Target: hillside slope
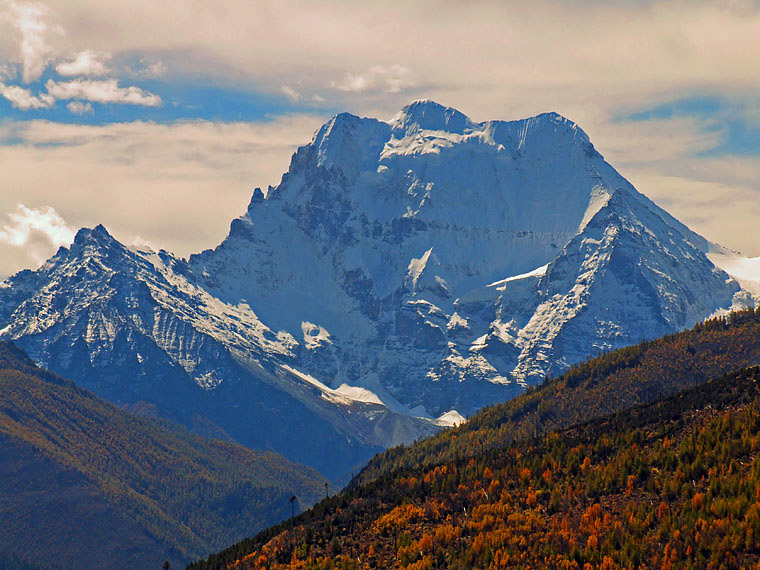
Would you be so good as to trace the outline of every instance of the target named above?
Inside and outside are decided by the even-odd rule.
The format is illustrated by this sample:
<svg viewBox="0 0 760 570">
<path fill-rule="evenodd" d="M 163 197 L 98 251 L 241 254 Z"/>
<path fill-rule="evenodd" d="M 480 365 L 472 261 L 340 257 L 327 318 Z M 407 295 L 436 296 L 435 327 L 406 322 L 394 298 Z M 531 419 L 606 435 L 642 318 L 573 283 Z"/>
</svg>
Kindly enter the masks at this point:
<svg viewBox="0 0 760 570">
<path fill-rule="evenodd" d="M 758 568 L 760 560 L 760 367 L 736 372 L 660 401 L 636 407 L 601 420 L 428 467 L 393 471 L 372 483 L 356 487 L 285 524 L 280 525 L 204 561 L 189 566 L 189 570 L 252 569 L 287 569 L 449 568 L 453 569 L 548 568 L 615 570 L 625 568 Z"/>
<path fill-rule="evenodd" d="M 513 400 L 483 409 L 466 423 L 452 430 L 438 434 L 413 445 L 394 448 L 376 456 L 357 477 L 357 482 L 367 482 L 389 471 L 420 465 L 431 465 L 458 457 L 468 456 L 494 446 L 500 446 L 510 441 L 531 437 L 603 416 L 635 405 L 658 400 L 736 369 L 760 364 L 760 309 L 737 312 L 701 323 L 686 331 L 611 352 L 574 366 L 565 373 Z"/>
<path fill-rule="evenodd" d="M 0 344 L 0 551 L 20 555 L 34 562 L 74 569 L 120 568 L 132 570 L 158 568 L 167 558 L 175 565 L 221 547 L 290 515 L 289 499 L 295 492 L 306 506 L 324 493 L 324 479 L 311 469 L 291 463 L 271 452 L 253 452 L 237 445 L 192 436 L 178 428 L 135 417 L 66 380 L 37 367 L 22 351 L 7 343 Z"/>
</svg>

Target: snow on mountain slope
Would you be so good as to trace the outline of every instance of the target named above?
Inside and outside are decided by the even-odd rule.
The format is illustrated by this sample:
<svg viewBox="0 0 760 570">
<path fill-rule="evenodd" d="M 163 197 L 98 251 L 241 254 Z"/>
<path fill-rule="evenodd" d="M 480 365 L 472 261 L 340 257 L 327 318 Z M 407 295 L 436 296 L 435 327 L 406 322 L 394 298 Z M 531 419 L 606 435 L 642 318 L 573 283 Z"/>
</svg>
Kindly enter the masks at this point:
<svg viewBox="0 0 760 570">
<path fill-rule="evenodd" d="M 739 286 L 706 260 L 707 242 L 639 193 L 598 154 L 583 130 L 554 112 L 519 121 L 476 123 L 458 111 L 427 101 L 416 101 L 388 122 L 340 114 L 324 125 L 309 144 L 298 150 L 279 186 L 255 193 L 246 214 L 233 222 L 228 238 L 217 248 L 192 257 L 189 264 L 208 289 L 229 303 L 248 302 L 267 325 L 292 332 L 304 349 L 297 354 L 300 367 L 334 387 L 346 381 L 361 386 L 380 385 L 403 405 L 432 416 L 454 409 L 468 414 L 484 404 L 516 394 L 521 388 L 594 353 L 683 328 L 732 303 Z M 329 343 L 316 345 L 296 336 L 304 320 L 329 333 Z"/>
<path fill-rule="evenodd" d="M 22 272 L 0 286 L 0 336 L 16 340 L 44 365 L 84 383 L 109 399 L 129 403 L 148 401 L 194 428 L 225 434 L 253 447 L 270 447 L 333 476 L 344 474 L 374 449 L 413 439 L 441 425 L 452 425 L 484 405 L 511 397 L 528 385 L 596 353 L 685 328 L 719 310 L 751 302 L 751 296 L 706 257 L 710 244 L 643 196 L 605 161 L 578 126 L 553 112 L 518 121 L 475 122 L 458 111 L 430 101 L 416 101 L 387 122 L 340 113 L 321 127 L 310 143 L 298 149 L 278 186 L 255 191 L 245 214 L 232 222 L 229 235 L 219 246 L 182 261 L 167 253 L 125 248 L 100 228 L 81 231 L 70 250 L 63 249 L 37 272 Z"/>
<path fill-rule="evenodd" d="M 548 267 L 537 286 L 542 302 L 520 334 L 525 339 L 515 371 L 524 377 L 559 373 L 571 364 L 587 357 L 590 350 L 600 352 L 688 327 L 712 313 L 716 306 L 730 307 L 738 288 L 735 282 L 726 283 L 727 276 L 716 270 L 698 247 L 662 219 L 658 208 L 639 199 L 639 194 L 622 187 Z"/>
<path fill-rule="evenodd" d="M 376 333 L 366 314 L 357 314 L 350 287 L 359 288 L 363 276 L 371 276 L 373 298 L 381 299 L 396 293 L 401 280 L 448 298 L 447 288 L 467 289 L 547 263 L 609 197 L 609 191 L 599 183 L 588 189 L 588 172 L 572 167 L 593 150 L 584 133 L 554 113 L 514 123 L 491 122 L 476 126 L 460 117 L 464 133 L 422 130 L 417 121 L 431 127 L 426 113 L 438 106 L 427 101 L 410 105 L 390 123 L 340 114 L 321 128 L 311 144 L 298 150 L 282 183 L 266 195 L 256 193 L 246 216 L 234 222 L 228 239 L 216 250 L 192 258 L 191 265 L 211 276 L 207 283 L 225 299 L 260 301 L 263 321 L 294 330 L 307 318 L 334 334 L 365 337 Z M 610 188 L 623 180 L 609 168 L 605 174 L 613 178 Z M 342 251 L 336 267 L 322 261 L 333 259 L 336 250 Z M 228 278 L 232 274 L 253 277 L 253 281 Z M 229 258 L 235 258 L 242 266 L 229 267 Z M 446 273 L 443 282 L 430 273 Z M 418 268 L 416 280 L 410 265 Z M 550 159 L 553 169 L 542 163 Z"/>
<path fill-rule="evenodd" d="M 285 362 L 293 363 L 296 341 L 287 333 L 273 333 L 246 304 L 228 305 L 198 287 L 186 264 L 167 253 L 126 248 L 100 227 L 80 231 L 70 249 L 63 248 L 37 272 L 24 271 L 4 283 L 0 295 L 0 322 L 6 323 L 1 336 L 21 344 L 40 364 L 70 376 L 104 397 L 123 404 L 149 403 L 165 416 L 194 427 L 211 428 L 251 447 L 273 448 L 338 478 L 381 447 L 397 444 L 433 430 L 434 424 L 394 413 L 365 390 L 347 385 L 336 391 L 304 382 L 304 375 Z M 301 433 L 312 433 L 319 443 L 305 441 Z"/>
<path fill-rule="evenodd" d="M 743 289 L 752 295 L 756 302 L 760 303 L 760 257 L 750 258 L 719 245 L 711 243 L 709 252 L 707 256 L 714 265 L 722 269 L 739 282 Z"/>
</svg>

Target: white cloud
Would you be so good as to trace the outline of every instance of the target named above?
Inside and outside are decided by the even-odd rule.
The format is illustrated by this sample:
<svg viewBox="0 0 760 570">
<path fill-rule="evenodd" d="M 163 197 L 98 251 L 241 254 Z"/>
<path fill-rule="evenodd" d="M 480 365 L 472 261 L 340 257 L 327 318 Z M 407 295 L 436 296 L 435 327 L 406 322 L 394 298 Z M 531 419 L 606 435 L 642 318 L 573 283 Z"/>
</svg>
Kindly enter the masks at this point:
<svg viewBox="0 0 760 570">
<path fill-rule="evenodd" d="M 106 53 L 98 53 L 92 50 L 85 50 L 78 53 L 72 60 L 59 63 L 56 67 L 56 71 L 63 76 L 101 76 L 107 74 L 110 70 L 107 63 L 111 56 Z"/>
<path fill-rule="evenodd" d="M 352 73 L 347 73 L 341 81 L 332 83 L 333 87 L 341 91 L 348 92 L 362 93 L 368 91 L 377 91 L 389 93 L 398 93 L 403 89 L 415 86 L 410 69 L 401 65 L 395 64 L 388 66 L 372 66 L 368 72 L 360 74 Z"/>
<path fill-rule="evenodd" d="M 309 141 L 314 132 L 328 117 L 308 115 L 293 115 L 262 123 L 215 123 L 200 121 L 160 124 L 141 122 L 96 126 L 56 123 L 46 121 L 0 122 L 0 171 L 3 175 L 0 197 L 0 212 L 13 210 L 20 201 L 31 208 L 51 205 L 72 227 L 93 226 L 101 222 L 124 243 L 150 243 L 154 248 L 164 248 L 183 256 L 217 245 L 227 233 L 230 221 L 244 212 L 255 187 L 278 183 L 296 147 Z M 10 246 L 0 244 L 0 278 L 30 266 L 30 260 Z"/>
<path fill-rule="evenodd" d="M 670 163 L 714 149 L 724 140 L 725 135 L 710 118 L 699 118 L 676 117 L 672 118 L 635 121 L 609 121 L 602 119 L 578 125 L 586 131 L 596 148 L 614 165 L 621 167 Z"/>
<path fill-rule="evenodd" d="M 70 103 L 68 107 L 71 112 L 80 114 L 93 111 L 92 105 L 88 102 L 94 102 L 106 104 L 127 104 L 154 107 L 161 105 L 161 97 L 135 86 L 120 87 L 117 79 L 95 80 L 86 80 L 78 79 L 70 81 L 58 82 L 51 79 L 45 83 L 46 91 L 35 95 L 28 89 L 13 85 L 7 85 L 0 82 L 0 95 L 10 101 L 13 106 L 21 110 L 42 109 L 53 107 L 56 100 L 81 100 Z"/>
<path fill-rule="evenodd" d="M 325 101 L 324 98 L 317 94 L 306 95 L 288 85 L 282 85 L 280 91 L 287 98 L 294 103 L 299 102 L 321 103 Z"/>
<path fill-rule="evenodd" d="M 11 80 L 15 79 L 18 74 L 18 70 L 16 66 L 9 63 L 0 64 L 0 81 L 4 81 Z"/>
<path fill-rule="evenodd" d="M 56 17 L 70 33 L 55 40 L 62 53 L 74 53 L 86 48 L 114 54 L 114 62 L 125 56 L 160 62 L 177 76 L 276 94 L 306 106 L 310 94 L 330 92 L 329 107 L 387 119 L 412 98 L 425 96 L 456 107 L 476 120 L 518 118 L 553 109 L 578 122 L 605 157 L 641 190 L 659 201 L 670 195 L 669 209 L 708 237 L 756 255 L 760 253 L 760 238 L 755 230 L 734 239 L 757 244 L 752 248 L 722 237 L 731 233 L 731 207 L 744 220 L 760 177 L 755 170 L 728 158 L 712 161 L 697 157 L 726 135 L 697 120 L 675 119 L 634 123 L 616 122 L 610 119 L 683 97 L 712 96 L 735 100 L 756 98 L 760 88 L 760 10 L 758 2 L 668 0 L 599 2 L 567 0 L 440 2 L 433 0 L 366 2 L 331 0 L 325 2 L 228 0 L 224 3 L 138 0 L 69 0 L 55 3 Z M 119 170 L 116 142 L 93 143 L 102 136 L 88 131 L 78 155 L 76 141 L 57 149 L 3 148 L 0 163 L 10 166 L 18 187 L 40 195 L 59 195 L 55 181 L 62 180 L 88 208 L 93 222 L 100 221 L 90 203 L 104 191 L 92 180 L 106 180 L 129 193 L 120 176 L 137 186 L 153 176 L 149 170 L 136 174 Z M 145 144 L 145 152 L 164 157 L 166 162 L 157 164 L 128 147 L 128 162 L 140 168 L 157 168 L 179 202 L 194 188 L 192 156 L 203 156 L 202 187 L 211 192 L 261 178 L 232 158 L 235 152 L 211 134 L 213 128 L 196 126 L 198 131 L 181 133 L 198 144 L 186 147 L 164 138 L 167 131 L 156 129 Z M 711 220 L 699 220 L 688 193 L 677 188 L 690 188 L 704 197 L 712 192 L 723 200 Z M 134 230 L 157 244 L 184 252 L 180 234 L 192 244 L 200 240 L 170 224 L 178 233 L 156 237 L 150 228 Z M 261 140 L 259 149 L 277 166 L 272 177 L 287 168 L 287 154 Z M 14 61 L 18 48 L 11 35 L 0 29 L 0 61 Z M 39 171 L 35 154 L 54 161 L 56 178 Z M 142 142 L 142 128 L 118 128 L 126 140 Z M 216 227 L 226 228 L 229 211 L 217 211 Z M 26 166 L 26 174 L 2 155 L 13 156 Z M 158 214 L 172 209 L 158 206 L 152 222 L 162 225 Z M 185 203 L 173 206 L 192 217 L 194 212 Z M 210 165 L 226 164 L 230 173 Z M 30 181 L 46 184 L 35 189 Z"/>
<path fill-rule="evenodd" d="M 615 111 L 669 100 L 685 91 L 713 94 L 756 93 L 760 87 L 760 8 L 757 2 L 666 0 L 646 3 L 624 0 L 607 3 L 567 0 L 445 2 L 430 0 L 374 2 L 270 0 L 227 0 L 222 8 L 215 3 L 166 0 L 158 3 L 147 0 L 70 0 L 55 3 L 56 18 L 70 33 L 59 41 L 64 53 L 90 49 L 150 59 L 158 56 L 176 74 L 234 81 L 237 86 L 279 93 L 283 84 L 303 93 L 320 93 L 332 84 L 340 87 L 330 97 L 331 104 L 357 113 L 390 116 L 411 97 L 405 89 L 419 89 L 413 96 L 427 96 L 469 112 L 474 118 L 517 117 L 554 109 L 585 124 L 600 116 L 611 116 Z M 8 60 L 17 49 L 0 30 L 0 60 Z M 413 72 L 413 77 L 393 73 L 398 64 Z M 383 74 L 392 76 L 389 82 L 370 88 Z M 172 33 L 165 33 L 170 21 Z"/>
<path fill-rule="evenodd" d="M 0 227 L 0 245 L 4 255 L 3 265 L 22 262 L 27 265 L 39 266 L 59 247 L 71 244 L 76 233 L 52 207 L 29 208 L 19 203 L 16 210 L 6 215 L 8 221 Z"/>
<path fill-rule="evenodd" d="M 22 247 L 26 245 L 34 232 L 39 232 L 46 236 L 52 245 L 56 247 L 70 244 L 73 240 L 75 232 L 68 226 L 63 218 L 51 207 L 36 209 L 31 209 L 19 203 L 16 213 L 9 213 L 7 216 L 10 222 L 0 227 L 0 240 L 16 247 Z"/>
<path fill-rule="evenodd" d="M 234 81 L 237 86 L 279 93 L 283 84 L 303 93 L 318 93 L 330 87 L 330 80 L 347 90 L 335 90 L 330 99 L 331 105 L 363 114 L 390 116 L 410 98 L 404 76 L 376 92 L 366 86 L 374 82 L 372 67 L 388 70 L 399 64 L 412 71 L 415 96 L 427 96 L 469 112 L 476 119 L 523 116 L 554 109 L 586 125 L 597 116 L 612 116 L 614 111 L 666 101 L 685 91 L 713 94 L 757 93 L 760 83 L 760 6 L 755 2 L 665 0 L 645 3 L 626 0 L 607 3 L 569 0 L 447 2 L 444 6 L 434 0 L 363 2 L 332 0 L 326 2 L 229 0 L 221 7 L 214 3 L 168 0 L 158 3 L 147 0 L 68 0 L 56 3 L 56 16 L 69 33 L 61 48 L 72 51 L 88 48 L 149 58 L 157 55 L 177 75 Z M 0 57 L 7 44 L 0 37 Z M 166 34 L 167 22 L 172 22 L 172 34 Z"/>
<path fill-rule="evenodd" d="M 148 63 L 144 60 L 141 61 L 142 68 L 138 70 L 136 74 L 141 77 L 148 78 L 155 78 L 163 76 L 167 73 L 168 69 L 165 63 L 160 60 Z"/>
<path fill-rule="evenodd" d="M 43 93 L 38 96 L 32 94 L 30 90 L 18 86 L 8 85 L 0 83 L 0 95 L 9 101 L 16 108 L 23 110 L 39 109 L 50 108 L 55 102 L 55 98 L 47 94 Z"/>
<path fill-rule="evenodd" d="M 412 97 L 426 96 L 467 111 L 473 118 L 516 117 L 555 109 L 584 125 L 620 111 L 671 100 L 684 92 L 706 94 L 756 93 L 760 87 L 760 10 L 757 2 L 667 0 L 643 3 L 627 0 L 608 3 L 568 0 L 446 2 L 444 7 L 434 0 L 374 2 L 271 0 L 229 0 L 221 7 L 213 3 L 168 0 L 158 3 L 147 0 L 68 0 L 55 3 L 56 18 L 70 33 L 59 42 L 64 53 L 90 49 L 113 53 L 116 61 L 123 55 L 151 60 L 157 57 L 178 76 L 235 82 L 236 87 L 279 93 L 284 84 L 301 93 L 320 93 L 334 85 L 330 106 L 363 114 L 390 116 Z M 0 33 L 0 61 L 17 49 Z M 165 33 L 171 21 L 172 34 Z"/>
<path fill-rule="evenodd" d="M 158 106 L 162 103 L 160 96 L 153 94 L 135 86 L 120 87 L 117 79 L 95 80 L 75 80 L 63 82 L 57 82 L 51 79 L 46 82 L 46 88 L 48 93 L 57 99 L 65 100 L 78 99 L 101 103 L 115 103 L 148 106 Z"/>
<path fill-rule="evenodd" d="M 143 249 L 147 248 L 155 251 L 161 248 L 156 247 L 153 243 L 143 238 L 142 236 L 137 235 L 129 238 L 126 242 L 127 245 Z"/>
<path fill-rule="evenodd" d="M 51 108 L 57 99 L 66 100 L 82 100 L 68 105 L 69 111 L 79 114 L 94 111 L 90 102 L 128 104 L 146 106 L 160 106 L 161 97 L 135 86 L 121 87 L 117 78 L 95 80 L 91 79 L 77 79 L 59 82 L 51 79 L 45 83 L 46 93 L 36 93 L 16 85 L 7 85 L 2 81 L 8 81 L 18 74 L 12 64 L 3 64 L 0 68 L 0 95 L 10 101 L 14 107 L 23 110 Z M 44 4 L 29 2 L 6 2 L 6 8 L 2 15 L 4 20 L 17 30 L 20 40 L 22 79 L 27 83 L 38 79 L 47 67 L 53 51 L 46 39 L 52 29 L 63 34 L 63 28 L 47 23 L 51 12 Z M 112 57 L 109 52 L 86 49 L 76 53 L 72 59 L 60 62 L 54 67 L 58 74 L 65 77 L 102 76 L 111 72 L 108 63 Z M 167 71 L 163 61 L 155 61 L 144 66 L 138 73 L 144 77 L 156 77 Z M 0 41 L 0 57 L 4 45 Z"/>
<path fill-rule="evenodd" d="M 90 114 L 94 112 L 92 105 L 88 101 L 87 103 L 79 101 L 71 101 L 67 106 L 70 112 L 75 114 L 82 115 L 86 113 L 90 113 Z"/>
<path fill-rule="evenodd" d="M 281 92 L 290 100 L 293 102 L 297 102 L 301 100 L 302 96 L 300 92 L 287 85 L 283 85 L 281 88 Z"/>
<path fill-rule="evenodd" d="M 28 83 L 39 78 L 46 66 L 51 52 L 51 48 L 48 42 L 47 37 L 50 31 L 60 32 L 60 28 L 48 24 L 49 9 L 44 4 L 29 2 L 9 2 L 4 16 L 18 32 L 20 36 L 20 52 L 22 67 L 22 77 L 24 82 Z"/>
</svg>

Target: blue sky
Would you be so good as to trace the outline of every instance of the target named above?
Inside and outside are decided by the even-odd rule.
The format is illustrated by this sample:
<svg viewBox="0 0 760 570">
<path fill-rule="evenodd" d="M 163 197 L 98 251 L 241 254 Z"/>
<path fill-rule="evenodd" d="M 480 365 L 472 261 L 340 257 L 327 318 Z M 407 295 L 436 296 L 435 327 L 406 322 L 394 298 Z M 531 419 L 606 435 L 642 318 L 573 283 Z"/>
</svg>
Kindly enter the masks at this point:
<svg viewBox="0 0 760 570">
<path fill-rule="evenodd" d="M 698 95 L 657 104 L 642 110 L 622 116 L 617 119 L 622 122 L 631 121 L 660 121 L 676 118 L 692 118 L 707 124 L 705 129 L 720 134 L 719 143 L 713 147 L 705 150 L 697 155 L 710 157 L 735 156 L 760 157 L 760 116 L 753 120 L 751 115 L 758 110 L 758 101 L 749 102 L 732 100 L 718 96 L 702 96 Z"/>
<path fill-rule="evenodd" d="M 146 243 L 185 255 L 213 245 L 224 237 L 231 219 L 243 212 L 253 188 L 277 183 L 296 147 L 307 142 L 322 122 L 341 110 L 388 119 L 411 100 L 425 96 L 454 107 L 476 120 L 521 118 L 554 109 L 580 124 L 603 155 L 635 186 L 705 237 L 752 256 L 760 255 L 760 102 L 760 6 L 756 0 L 580 2 L 569 0 L 447 2 L 444 9 L 434 0 L 372 2 L 232 0 L 210 3 L 97 0 L 0 0 L 0 218 L 0 276 L 40 263 L 81 226 L 103 223 L 126 243 Z"/>
<path fill-rule="evenodd" d="M 37 119 L 66 123 L 97 125 L 141 120 L 165 123 L 182 120 L 201 120 L 221 122 L 256 121 L 268 120 L 278 115 L 314 110 L 315 106 L 291 101 L 282 94 L 259 92 L 252 88 L 245 89 L 232 85 L 219 85 L 210 80 L 206 82 L 187 81 L 181 78 L 171 80 L 153 79 L 133 80 L 128 84 L 161 97 L 161 104 L 156 107 L 113 103 L 91 102 L 92 112 L 74 113 L 67 108 L 67 101 L 58 101 L 49 108 L 22 110 L 16 107 L 7 99 L 0 97 L 0 115 L 7 120 L 23 121 Z M 48 71 L 38 80 L 23 86 L 34 93 L 45 92 L 45 82 L 49 80 L 60 81 L 61 77 Z M 337 107 L 333 108 L 326 104 L 319 104 L 319 111 L 329 114 L 341 111 Z"/>
</svg>

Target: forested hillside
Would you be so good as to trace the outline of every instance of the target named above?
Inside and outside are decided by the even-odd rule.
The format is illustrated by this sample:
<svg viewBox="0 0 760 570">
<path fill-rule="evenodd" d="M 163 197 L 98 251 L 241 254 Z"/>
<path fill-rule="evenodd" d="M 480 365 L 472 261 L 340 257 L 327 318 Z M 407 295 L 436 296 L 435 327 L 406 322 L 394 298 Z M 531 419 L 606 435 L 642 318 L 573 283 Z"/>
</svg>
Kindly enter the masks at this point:
<svg viewBox="0 0 760 570">
<path fill-rule="evenodd" d="M 733 373 L 658 402 L 637 407 L 563 431 L 550 433 L 429 467 L 398 470 L 318 505 L 315 509 L 191 567 L 192 570 L 245 569 L 447 568 L 458 569 L 531 568 L 613 569 L 628 568 L 760 568 L 760 367 Z"/>
<path fill-rule="evenodd" d="M 480 452 L 490 447 L 564 428 L 639 404 L 654 401 L 737 369 L 760 364 L 760 309 L 750 309 L 700 323 L 690 330 L 614 351 L 591 359 L 573 367 L 563 374 L 515 399 L 483 409 L 458 428 L 440 433 L 414 445 L 397 447 L 377 455 L 357 477 L 357 482 L 368 482 L 382 474 L 396 469 L 420 465 L 430 465 Z"/>
<path fill-rule="evenodd" d="M 254 452 L 234 444 L 188 435 L 184 430 L 137 417 L 99 399 L 70 382 L 37 367 L 23 352 L 8 343 L 0 343 L 0 542 L 0 550 L 36 563 L 74 569 L 158 569 L 168 558 L 175 566 L 236 541 L 290 515 L 290 497 L 297 492 L 300 503 L 309 505 L 324 493 L 324 479 L 311 469 L 289 462 L 273 452 Z"/>
<path fill-rule="evenodd" d="M 596 357 L 514 400 L 484 409 L 463 425 L 408 446 L 391 449 L 377 456 L 343 494 L 321 503 L 303 515 L 189 567 L 193 570 L 232 568 L 500 568 L 660 568 L 742 568 L 757 565 L 760 546 L 760 393 L 758 389 L 760 354 L 760 311 L 747 310 L 707 321 L 688 331 Z"/>
</svg>

